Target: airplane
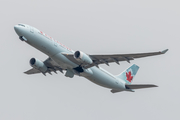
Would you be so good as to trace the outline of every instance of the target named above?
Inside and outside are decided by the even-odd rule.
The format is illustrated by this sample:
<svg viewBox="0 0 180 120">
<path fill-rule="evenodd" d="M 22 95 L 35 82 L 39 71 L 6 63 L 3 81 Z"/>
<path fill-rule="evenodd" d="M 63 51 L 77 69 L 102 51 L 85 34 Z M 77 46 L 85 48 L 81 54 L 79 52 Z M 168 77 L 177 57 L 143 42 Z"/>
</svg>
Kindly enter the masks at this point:
<svg viewBox="0 0 180 120">
<path fill-rule="evenodd" d="M 65 76 L 71 78 L 75 75 L 87 78 L 89 80 L 94 83 L 103 87 L 111 89 L 111 92 L 114 93 L 124 91 L 134 92 L 134 89 L 148 88 L 153 87 L 157 87 L 156 85 L 150 84 L 131 84 L 139 68 L 136 64 L 131 65 L 131 66 L 118 75 L 114 75 L 108 72 L 99 66 L 101 64 L 105 64 L 109 66 L 109 63 L 113 63 L 114 62 L 120 65 L 119 61 L 127 61 L 129 64 L 131 60 L 138 58 L 164 54 L 169 50 L 167 49 L 162 51 L 156 52 L 142 53 L 124 54 L 98 55 L 93 55 L 87 54 L 81 51 L 74 51 L 61 43 L 60 42 L 41 31 L 36 28 L 26 24 L 18 24 L 14 26 L 14 29 L 17 34 L 18 35 L 20 40 L 25 42 L 35 48 L 39 50 L 48 56 L 48 58 L 44 61 L 42 61 L 36 58 L 31 58 L 30 60 L 30 64 L 32 68 L 24 73 L 29 75 L 32 74 L 41 73 L 46 76 L 46 73 L 53 74 L 50 72 L 55 72 L 60 71 L 62 74 L 65 70 Z"/>
</svg>

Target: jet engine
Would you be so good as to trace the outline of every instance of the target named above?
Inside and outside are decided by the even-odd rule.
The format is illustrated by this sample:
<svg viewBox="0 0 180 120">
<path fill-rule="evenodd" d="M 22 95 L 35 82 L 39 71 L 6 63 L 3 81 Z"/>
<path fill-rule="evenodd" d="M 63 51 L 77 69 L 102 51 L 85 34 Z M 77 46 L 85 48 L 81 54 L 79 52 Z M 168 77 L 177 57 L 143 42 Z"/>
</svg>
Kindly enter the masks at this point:
<svg viewBox="0 0 180 120">
<path fill-rule="evenodd" d="M 93 62 L 91 58 L 86 54 L 80 51 L 77 51 L 74 53 L 74 57 L 76 60 L 81 62 L 84 63 L 92 64 Z"/>
<path fill-rule="evenodd" d="M 45 64 L 41 61 L 35 58 L 31 58 L 30 61 L 30 65 L 34 68 L 39 70 L 44 73 L 47 71 L 47 68 Z"/>
</svg>

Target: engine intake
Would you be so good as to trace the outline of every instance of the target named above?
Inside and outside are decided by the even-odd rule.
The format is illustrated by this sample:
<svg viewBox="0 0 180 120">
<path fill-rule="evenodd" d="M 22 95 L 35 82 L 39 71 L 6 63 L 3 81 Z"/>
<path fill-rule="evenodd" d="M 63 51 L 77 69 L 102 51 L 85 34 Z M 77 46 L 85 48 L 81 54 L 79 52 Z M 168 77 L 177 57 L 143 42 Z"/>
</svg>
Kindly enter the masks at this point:
<svg viewBox="0 0 180 120">
<path fill-rule="evenodd" d="M 80 51 L 76 51 L 74 54 L 74 58 L 78 61 L 82 62 L 80 63 L 85 63 L 92 64 L 93 62 L 91 58 L 86 54 Z"/>
<path fill-rule="evenodd" d="M 47 71 L 47 68 L 45 64 L 41 61 L 35 58 L 31 58 L 33 59 L 30 59 L 30 65 L 34 68 L 39 70 L 44 73 Z"/>
</svg>

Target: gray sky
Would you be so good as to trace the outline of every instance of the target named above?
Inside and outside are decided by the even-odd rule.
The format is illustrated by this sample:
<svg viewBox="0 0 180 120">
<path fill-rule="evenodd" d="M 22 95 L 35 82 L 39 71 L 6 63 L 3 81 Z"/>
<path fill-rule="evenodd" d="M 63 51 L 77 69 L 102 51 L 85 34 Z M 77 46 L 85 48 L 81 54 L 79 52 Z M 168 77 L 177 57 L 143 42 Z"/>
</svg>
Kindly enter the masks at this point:
<svg viewBox="0 0 180 120">
<path fill-rule="evenodd" d="M 130 0 L 126 1 L 116 0 L 63 0 L 1 0 L 0 8 L 1 20 L 0 24 L 1 42 L 0 46 L 1 56 L 1 61 L 0 98 L 0 120 L 58 120 L 62 119 L 87 120 L 121 120 L 119 119 L 130 120 L 134 119 L 143 120 L 160 120 L 179 120 L 180 102 L 180 87 L 179 72 L 180 60 L 179 53 L 180 49 L 179 44 L 180 36 L 180 9 L 178 0 L 151 0 L 147 1 L 141 0 Z M 136 90 L 134 93 L 128 92 L 124 92 L 113 94 L 107 89 L 96 85 L 84 78 L 76 77 L 72 79 L 67 78 L 60 73 L 46 76 L 45 78 L 42 74 L 28 76 L 22 73 L 30 68 L 29 61 L 33 56 L 41 60 L 45 60 L 47 56 L 23 42 L 20 41 L 14 30 L 13 25 L 20 23 L 26 23 L 39 29 L 56 39 L 70 48 L 74 50 L 79 50 L 91 54 L 131 53 L 159 51 L 167 48 L 170 49 L 165 55 L 139 59 L 130 62 L 139 65 L 140 69 L 134 80 L 134 83 L 150 83 L 158 85 L 158 88 Z M 126 62 L 121 62 L 121 65 L 112 64 L 108 67 L 104 65 L 101 66 L 115 75 L 121 72 L 130 65 Z"/>
</svg>

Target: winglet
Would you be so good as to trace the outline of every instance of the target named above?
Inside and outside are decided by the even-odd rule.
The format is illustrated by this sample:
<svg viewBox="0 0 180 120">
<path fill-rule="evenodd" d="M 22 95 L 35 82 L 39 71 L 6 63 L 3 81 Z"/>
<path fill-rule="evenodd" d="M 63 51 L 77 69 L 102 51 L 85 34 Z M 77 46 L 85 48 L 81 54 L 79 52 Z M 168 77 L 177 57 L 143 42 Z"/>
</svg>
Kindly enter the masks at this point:
<svg viewBox="0 0 180 120">
<path fill-rule="evenodd" d="M 162 53 L 163 54 L 164 54 L 169 50 L 167 49 L 160 52 Z"/>
</svg>

